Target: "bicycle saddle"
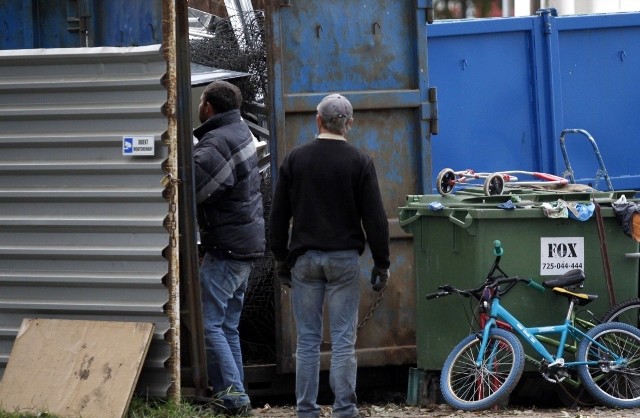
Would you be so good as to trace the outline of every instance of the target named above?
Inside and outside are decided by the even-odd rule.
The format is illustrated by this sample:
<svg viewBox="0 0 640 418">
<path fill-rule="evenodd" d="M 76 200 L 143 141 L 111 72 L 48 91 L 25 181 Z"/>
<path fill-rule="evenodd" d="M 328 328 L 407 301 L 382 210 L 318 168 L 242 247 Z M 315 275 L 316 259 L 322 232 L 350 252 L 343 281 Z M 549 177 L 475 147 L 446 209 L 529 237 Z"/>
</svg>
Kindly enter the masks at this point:
<svg viewBox="0 0 640 418">
<path fill-rule="evenodd" d="M 545 287 L 552 288 L 553 292 L 563 295 L 569 298 L 574 298 L 578 300 L 578 305 L 583 306 L 597 299 L 599 296 L 588 294 L 571 292 L 577 287 L 584 282 L 585 278 L 584 272 L 580 269 L 573 269 L 556 278 L 542 282 Z"/>
<path fill-rule="evenodd" d="M 553 279 L 547 280 L 542 283 L 544 287 L 551 288 L 557 287 L 568 288 L 576 285 L 581 284 L 585 281 L 585 277 L 584 272 L 580 269 L 575 269 L 568 271 L 562 275 Z"/>
</svg>

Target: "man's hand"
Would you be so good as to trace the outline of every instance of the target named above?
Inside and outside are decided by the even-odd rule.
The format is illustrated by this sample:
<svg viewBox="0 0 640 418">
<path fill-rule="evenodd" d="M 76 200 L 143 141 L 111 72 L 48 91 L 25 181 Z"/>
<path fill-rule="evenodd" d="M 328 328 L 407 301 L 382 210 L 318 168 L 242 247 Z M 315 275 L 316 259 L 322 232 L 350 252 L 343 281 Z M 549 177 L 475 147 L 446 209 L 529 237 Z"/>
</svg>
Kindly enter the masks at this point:
<svg viewBox="0 0 640 418">
<path fill-rule="evenodd" d="M 291 288 L 291 272 L 289 267 L 286 262 L 282 261 L 276 261 L 276 266 L 275 273 L 281 285 Z"/>
<path fill-rule="evenodd" d="M 385 288 L 388 280 L 390 276 L 389 269 L 385 269 L 373 266 L 375 267 L 372 269 L 371 278 L 371 283 L 373 286 L 373 290 L 377 292 Z"/>
</svg>

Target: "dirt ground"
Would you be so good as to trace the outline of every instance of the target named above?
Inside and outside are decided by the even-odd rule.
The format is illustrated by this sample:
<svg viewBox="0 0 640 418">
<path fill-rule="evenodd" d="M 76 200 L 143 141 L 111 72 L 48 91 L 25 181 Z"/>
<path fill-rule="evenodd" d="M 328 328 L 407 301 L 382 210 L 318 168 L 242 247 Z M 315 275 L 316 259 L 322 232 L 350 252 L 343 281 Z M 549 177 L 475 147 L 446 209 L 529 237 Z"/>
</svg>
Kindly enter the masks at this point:
<svg viewBox="0 0 640 418">
<path fill-rule="evenodd" d="M 425 417 L 464 417 L 468 418 L 485 417 L 515 417 L 526 418 L 530 417 L 563 418 L 576 418 L 609 417 L 621 418 L 640 417 L 640 409 L 618 410 L 599 407 L 593 407 L 581 409 L 568 409 L 564 408 L 548 409 L 524 408 L 505 408 L 474 412 L 457 411 L 447 405 L 439 404 L 424 406 L 411 406 L 398 404 L 376 405 L 359 405 L 360 412 L 364 417 L 379 418 L 402 418 Z M 296 416 L 294 406 L 271 406 L 267 404 L 254 407 L 254 415 L 258 417 L 279 418 Z M 330 406 L 323 406 L 321 417 L 331 417 L 331 411 Z"/>
<path fill-rule="evenodd" d="M 358 405 L 361 415 L 366 418 L 407 418 L 430 417 L 470 418 L 489 417 L 514 417 L 527 418 L 532 417 L 555 418 L 583 418 L 602 417 L 623 418 L 640 417 L 640 408 L 623 410 L 612 409 L 599 406 L 586 395 L 576 398 L 556 385 L 545 382 L 536 372 L 526 372 L 510 397 L 509 406 L 482 411 L 467 412 L 454 409 L 444 402 L 440 395 L 431 392 L 421 400 L 427 405 L 417 406 L 407 405 L 407 386 L 408 372 L 403 368 L 396 370 L 391 368 L 385 370 L 388 385 L 366 388 L 362 384 L 358 393 Z M 252 398 L 253 409 L 255 417 L 274 418 L 296 417 L 295 406 L 295 398 L 292 393 L 280 398 Z M 321 418 L 330 418 L 333 397 L 330 393 L 321 391 L 317 402 L 322 406 Z M 374 376 L 362 374 L 359 382 L 363 383 Z M 321 388 L 327 388 L 328 384 L 321 374 Z M 564 405 L 580 405 L 577 407 L 568 407 Z M 568 395 L 560 397 L 560 393 Z"/>
</svg>

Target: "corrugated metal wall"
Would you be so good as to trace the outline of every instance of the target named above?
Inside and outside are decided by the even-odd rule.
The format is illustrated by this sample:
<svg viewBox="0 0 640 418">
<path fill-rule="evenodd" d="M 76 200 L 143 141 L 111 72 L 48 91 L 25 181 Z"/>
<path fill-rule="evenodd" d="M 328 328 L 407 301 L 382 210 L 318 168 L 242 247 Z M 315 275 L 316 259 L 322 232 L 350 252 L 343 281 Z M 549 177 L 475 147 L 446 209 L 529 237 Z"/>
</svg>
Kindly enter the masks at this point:
<svg viewBox="0 0 640 418">
<path fill-rule="evenodd" d="M 155 333 L 138 386 L 151 395 L 164 395 L 171 383 L 169 372 L 163 365 L 172 352 L 164 337 L 171 327 L 164 308 L 170 293 L 163 283 L 170 273 L 169 262 L 164 256 L 170 244 L 170 233 L 163 223 L 171 207 L 163 195 L 163 163 L 169 154 L 161 136 L 167 129 L 167 120 L 162 111 L 168 95 L 161 81 L 167 66 L 159 45 L 133 48 L 40 49 L 0 51 L 0 374 L 4 372 L 19 326 L 25 317 L 113 320 L 155 322 Z M 153 136 L 156 154 L 150 156 L 123 156 L 123 136 Z"/>
</svg>

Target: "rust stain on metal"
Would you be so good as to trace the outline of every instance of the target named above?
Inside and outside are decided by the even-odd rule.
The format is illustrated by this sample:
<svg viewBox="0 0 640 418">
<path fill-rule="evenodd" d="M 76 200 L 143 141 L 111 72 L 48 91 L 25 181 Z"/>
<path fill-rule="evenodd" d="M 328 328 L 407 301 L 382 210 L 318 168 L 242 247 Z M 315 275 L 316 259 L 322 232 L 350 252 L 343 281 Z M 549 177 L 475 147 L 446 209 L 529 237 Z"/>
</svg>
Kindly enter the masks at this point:
<svg viewBox="0 0 640 418">
<path fill-rule="evenodd" d="M 169 201 L 169 211 L 165 224 L 170 234 L 170 245 L 165 254 L 169 262 L 169 273 L 165 282 L 169 293 L 169 301 L 165 308 L 170 324 L 170 328 L 165 337 L 171 348 L 168 364 L 170 369 L 172 383 L 168 390 L 167 396 L 178 403 L 181 399 L 180 336 L 179 270 L 178 249 L 178 240 L 179 236 L 177 216 L 178 196 L 176 182 L 167 182 L 164 195 Z M 163 83 L 167 90 L 167 101 L 163 109 L 164 113 L 167 118 L 168 129 L 163 135 L 163 142 L 168 146 L 168 156 L 162 167 L 170 178 L 178 179 L 177 162 L 177 93 L 176 12 L 174 2 L 163 2 L 163 43 L 164 53 L 167 64 L 167 72 L 163 79 Z"/>
</svg>

